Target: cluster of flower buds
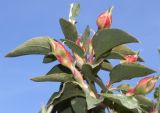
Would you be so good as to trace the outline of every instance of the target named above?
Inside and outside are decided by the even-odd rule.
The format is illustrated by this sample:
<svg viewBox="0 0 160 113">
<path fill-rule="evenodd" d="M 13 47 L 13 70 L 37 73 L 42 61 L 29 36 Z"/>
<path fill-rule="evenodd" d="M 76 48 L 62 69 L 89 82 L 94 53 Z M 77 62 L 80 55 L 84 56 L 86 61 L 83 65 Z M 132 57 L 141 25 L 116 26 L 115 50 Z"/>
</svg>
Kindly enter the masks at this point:
<svg viewBox="0 0 160 113">
<path fill-rule="evenodd" d="M 112 11 L 113 7 L 110 8 L 106 11 L 99 15 L 96 22 L 98 27 L 98 29 L 110 28 L 112 23 Z"/>
<path fill-rule="evenodd" d="M 86 49 L 84 45 L 81 41 L 81 39 L 79 36 L 76 41 L 76 44 L 80 47 L 81 47 L 85 54 L 85 57 L 84 55 L 85 58 L 81 58 L 80 56 L 75 53 L 74 54 L 76 61 L 78 64 L 79 66 L 80 64 L 80 68 L 84 63 L 88 63 L 92 64 L 93 62 L 94 56 L 94 52 L 92 44 L 92 39 L 90 38 L 89 37 L 87 47 Z"/>
<path fill-rule="evenodd" d="M 95 97 L 94 93 L 90 90 L 89 89 L 87 85 L 85 83 L 83 79 L 83 75 L 80 73 L 81 72 L 77 70 L 74 64 L 72 55 L 67 51 L 63 44 L 59 42 L 52 39 L 50 39 L 50 44 L 52 48 L 52 52 L 60 63 L 65 66 L 69 68 L 71 71 L 73 75 L 75 80 L 80 84 L 84 91 L 90 92 L 91 96 Z"/>
<path fill-rule="evenodd" d="M 152 76 L 144 78 L 143 79 L 139 81 L 135 88 L 132 88 L 127 91 L 126 95 L 130 96 L 135 94 L 138 95 L 142 95 L 147 94 L 151 92 L 155 86 L 156 83 L 158 79 L 158 77 Z"/>
</svg>

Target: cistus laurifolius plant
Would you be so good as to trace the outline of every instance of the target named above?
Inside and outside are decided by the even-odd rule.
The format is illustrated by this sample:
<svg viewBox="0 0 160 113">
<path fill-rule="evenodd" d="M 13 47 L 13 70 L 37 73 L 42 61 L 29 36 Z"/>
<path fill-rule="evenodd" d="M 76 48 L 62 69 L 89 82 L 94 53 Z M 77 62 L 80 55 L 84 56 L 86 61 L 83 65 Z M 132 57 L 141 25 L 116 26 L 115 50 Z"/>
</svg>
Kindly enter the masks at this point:
<svg viewBox="0 0 160 113">
<path fill-rule="evenodd" d="M 76 17 L 80 10 L 80 4 L 74 3 L 76 4 L 71 4 L 69 16 L 69 19 L 60 18 L 59 22 L 63 33 L 65 38 L 60 40 L 47 36 L 37 37 L 30 39 L 7 54 L 6 57 L 16 57 L 24 55 L 39 54 L 44 56 L 43 63 L 51 63 L 57 60 L 59 63 L 52 68 L 48 73 L 42 76 L 31 78 L 31 80 L 38 82 L 59 82 L 61 83 L 59 91 L 53 93 L 48 102 L 40 111 L 39 113 L 106 113 L 104 112 L 113 113 L 158 113 L 160 104 L 160 87 L 155 88 L 157 82 L 159 78 L 159 74 L 158 76 L 153 69 L 151 69 L 144 65 L 143 59 L 139 56 L 139 52 L 135 52 L 126 45 L 129 43 L 138 43 L 138 40 L 133 36 L 120 29 L 111 27 L 112 19 L 112 12 L 113 6 L 99 15 L 96 22 L 97 26 L 97 31 L 95 32 L 87 25 L 83 33 L 78 33 L 76 26 Z M 143 77 L 137 84 L 136 86 L 130 86 L 130 84 L 124 83 L 123 80 L 132 81 L 133 78 L 139 78 Z M 110 77 L 107 81 L 104 81 L 99 72 L 99 71 L 103 70 L 105 75 Z M 155 89 L 154 95 L 154 99 L 150 99 L 145 95 L 154 90 Z M 119 60 L 119 63 L 113 66 L 112 60 L 110 59 Z M 119 85 L 115 84 L 118 83 Z"/>
</svg>

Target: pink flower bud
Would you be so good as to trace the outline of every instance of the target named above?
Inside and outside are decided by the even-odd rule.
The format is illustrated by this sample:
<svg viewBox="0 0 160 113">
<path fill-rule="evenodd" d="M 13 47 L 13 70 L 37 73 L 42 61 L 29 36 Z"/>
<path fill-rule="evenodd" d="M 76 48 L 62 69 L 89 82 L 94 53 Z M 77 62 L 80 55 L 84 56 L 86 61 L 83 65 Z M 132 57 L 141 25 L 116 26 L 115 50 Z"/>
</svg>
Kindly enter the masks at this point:
<svg viewBox="0 0 160 113">
<path fill-rule="evenodd" d="M 157 82 L 157 78 L 153 76 L 149 76 L 151 77 L 147 77 L 139 81 L 139 82 L 135 89 L 136 89 L 136 92 L 134 93 L 139 94 L 146 94 L 151 92 L 155 86 L 156 82 Z"/>
<path fill-rule="evenodd" d="M 129 63 L 133 63 L 137 62 L 138 58 L 138 55 L 128 55 L 126 56 L 125 57 L 125 61 L 123 62 Z"/>
<path fill-rule="evenodd" d="M 112 11 L 113 7 L 110 8 L 106 11 L 99 15 L 96 22 L 98 27 L 98 29 L 109 28 L 111 27 L 112 21 Z"/>
<path fill-rule="evenodd" d="M 143 79 L 139 81 L 135 88 L 132 88 L 127 91 L 126 95 L 130 96 L 135 94 L 140 95 L 142 95 L 147 94 L 151 92 L 155 86 L 156 83 L 158 79 L 154 76 L 150 76 L 150 77 L 143 78 Z"/>
<path fill-rule="evenodd" d="M 135 94 L 135 88 L 131 88 L 127 91 L 126 95 L 128 96 L 131 96 Z"/>
<path fill-rule="evenodd" d="M 57 41 L 53 40 L 50 39 L 50 44 L 52 48 L 52 51 L 55 56 L 60 63 L 65 66 L 69 68 L 71 68 L 71 67 L 73 64 L 73 59 L 71 55 L 66 49 L 64 46 L 64 45 Z"/>
</svg>

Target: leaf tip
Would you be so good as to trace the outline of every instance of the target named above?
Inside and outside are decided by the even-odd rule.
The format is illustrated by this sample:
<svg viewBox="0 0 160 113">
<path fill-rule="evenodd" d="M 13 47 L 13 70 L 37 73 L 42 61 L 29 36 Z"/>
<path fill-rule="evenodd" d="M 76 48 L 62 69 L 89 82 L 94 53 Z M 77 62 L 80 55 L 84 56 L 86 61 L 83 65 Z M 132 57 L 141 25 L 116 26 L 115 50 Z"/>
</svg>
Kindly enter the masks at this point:
<svg viewBox="0 0 160 113">
<path fill-rule="evenodd" d="M 13 52 L 10 52 L 6 54 L 5 57 L 13 57 L 15 56 L 11 53 Z"/>
<path fill-rule="evenodd" d="M 37 79 L 37 77 L 32 77 L 34 78 L 30 78 L 30 80 L 35 82 L 39 82 Z"/>
</svg>

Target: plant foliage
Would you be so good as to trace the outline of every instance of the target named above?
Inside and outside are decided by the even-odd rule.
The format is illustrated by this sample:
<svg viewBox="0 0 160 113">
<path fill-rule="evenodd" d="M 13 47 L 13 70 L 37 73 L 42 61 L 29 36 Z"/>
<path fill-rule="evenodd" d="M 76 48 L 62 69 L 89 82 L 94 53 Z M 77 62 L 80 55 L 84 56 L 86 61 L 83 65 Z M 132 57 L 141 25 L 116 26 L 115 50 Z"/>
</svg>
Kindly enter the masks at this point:
<svg viewBox="0 0 160 113">
<path fill-rule="evenodd" d="M 81 36 L 80 36 L 76 27 L 76 17 L 79 13 L 80 9 L 80 4 L 71 4 L 70 12 L 68 20 L 63 18 L 59 20 L 62 31 L 64 35 L 65 39 L 61 39 L 62 42 L 58 41 L 53 38 L 49 36 L 45 36 L 33 38 L 25 42 L 6 55 L 6 57 L 14 57 L 26 55 L 38 54 L 44 56 L 43 63 L 51 63 L 57 60 L 59 63 L 52 68 L 48 73 L 41 76 L 35 77 L 30 79 L 36 82 L 59 82 L 61 83 L 59 91 L 53 93 L 48 102 L 42 109 L 39 113 L 105 113 L 106 108 L 109 113 L 158 113 L 160 110 L 160 87 L 156 87 L 154 95 L 154 102 L 145 95 L 149 93 L 153 90 L 155 85 L 159 78 L 158 75 L 147 77 L 156 72 L 152 69 L 151 69 L 143 64 L 143 59 L 139 55 L 139 54 L 128 47 L 127 44 L 132 43 L 138 43 L 137 38 L 123 30 L 111 27 L 112 13 L 111 8 L 103 13 L 98 17 L 97 22 L 98 30 L 91 37 L 92 30 L 87 24 L 87 26 Z M 124 85 L 123 79 L 129 82 L 133 80 L 133 78 L 138 78 L 143 77 L 145 78 L 141 79 L 135 87 L 125 83 Z M 99 72 L 101 70 L 105 71 L 105 75 L 109 77 L 108 81 L 104 81 Z M 114 66 L 111 59 L 119 60 L 119 63 Z M 118 87 L 116 83 L 120 84 Z M 68 51 L 65 46 L 70 50 Z M 96 88 L 98 84 L 99 88 Z M 140 93 L 137 92 L 144 92 Z"/>
</svg>

